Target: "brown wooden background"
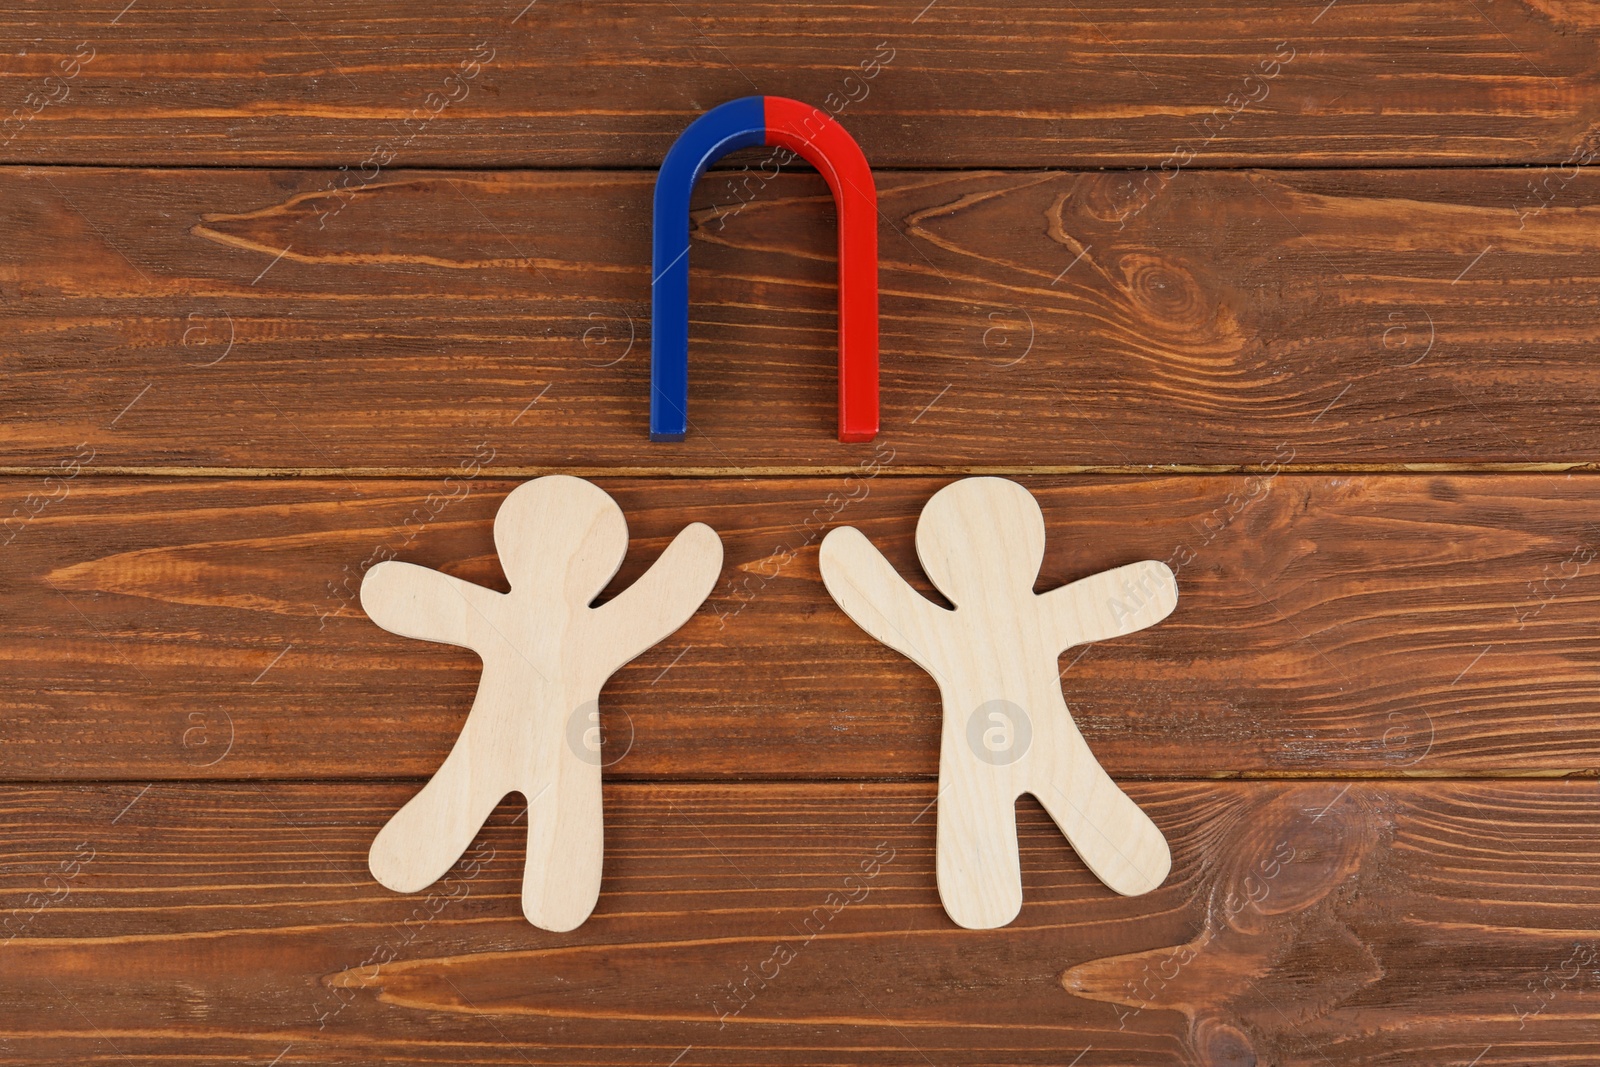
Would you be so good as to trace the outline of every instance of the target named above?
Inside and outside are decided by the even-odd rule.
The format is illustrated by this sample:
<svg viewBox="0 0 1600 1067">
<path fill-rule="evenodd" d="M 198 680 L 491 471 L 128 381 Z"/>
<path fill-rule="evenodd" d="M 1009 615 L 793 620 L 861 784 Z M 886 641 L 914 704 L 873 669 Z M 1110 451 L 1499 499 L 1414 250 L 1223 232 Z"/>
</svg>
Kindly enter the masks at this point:
<svg viewBox="0 0 1600 1067">
<path fill-rule="evenodd" d="M 0 10 L 0 505 L 0 841 L 0 1061 L 21 1064 L 1239 1065 L 1593 1064 L 1600 1055 L 1600 204 L 1600 8 L 1551 0 L 1217 4 L 828 2 L 498 3 L 72 0 Z M 626 508 L 634 539 L 620 589 L 691 519 L 711 522 L 728 548 L 723 582 L 691 624 L 616 675 L 601 698 L 608 731 L 606 878 L 595 917 L 566 936 L 532 929 L 518 909 L 520 799 L 504 803 L 466 863 L 427 895 L 388 893 L 365 870 L 370 838 L 447 752 L 477 682 L 474 657 L 379 631 L 352 601 L 363 567 L 390 554 L 502 588 L 489 521 L 509 487 L 551 470 L 596 477 Z M 1026 906 L 1005 930 L 958 931 L 938 906 L 932 858 L 938 704 L 931 680 L 848 623 L 819 585 L 815 545 L 830 525 L 857 524 L 920 582 L 909 538 L 929 493 L 971 470 L 1012 475 L 1038 494 L 1051 531 L 1042 587 L 1145 557 L 1179 570 L 1179 610 L 1159 627 L 1064 660 L 1064 692 L 1093 747 L 1174 844 L 1173 876 L 1146 898 L 1118 899 L 1089 875 L 1030 798 L 1020 803 Z M 827 188 L 809 170 L 762 181 L 752 152 L 707 177 L 695 196 L 692 436 L 680 446 L 647 443 L 650 185 L 669 141 L 706 107 L 757 91 L 833 108 L 874 162 L 880 186 L 884 433 L 874 446 L 833 441 L 834 241 Z"/>
</svg>

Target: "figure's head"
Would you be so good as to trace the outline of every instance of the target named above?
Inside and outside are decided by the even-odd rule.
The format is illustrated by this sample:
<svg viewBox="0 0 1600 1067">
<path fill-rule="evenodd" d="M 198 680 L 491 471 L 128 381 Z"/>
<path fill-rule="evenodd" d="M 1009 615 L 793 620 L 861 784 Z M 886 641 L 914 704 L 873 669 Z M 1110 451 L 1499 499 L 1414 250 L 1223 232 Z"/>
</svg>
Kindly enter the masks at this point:
<svg viewBox="0 0 1600 1067">
<path fill-rule="evenodd" d="M 561 475 L 537 478 L 514 489 L 503 502 L 495 518 L 494 535 L 500 562 L 513 591 L 559 591 L 564 602 L 575 605 L 590 603 L 616 573 L 626 553 L 628 542 L 627 524 L 618 504 L 598 486 L 578 478 Z"/>
<path fill-rule="evenodd" d="M 916 530 L 916 547 L 922 567 L 933 584 L 956 606 L 996 597 L 1013 598 L 1032 591 L 1044 557 L 1045 529 L 1041 510 L 1031 494 L 1016 482 L 994 477 L 971 477 L 952 483 L 935 494 L 923 508 Z"/>
</svg>

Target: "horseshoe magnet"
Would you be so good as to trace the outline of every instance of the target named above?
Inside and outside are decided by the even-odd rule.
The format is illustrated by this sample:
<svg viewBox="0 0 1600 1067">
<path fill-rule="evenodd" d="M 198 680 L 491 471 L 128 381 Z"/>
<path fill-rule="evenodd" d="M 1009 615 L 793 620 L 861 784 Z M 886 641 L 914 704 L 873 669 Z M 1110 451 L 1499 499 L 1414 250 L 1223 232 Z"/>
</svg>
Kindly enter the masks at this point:
<svg viewBox="0 0 1600 1067">
<path fill-rule="evenodd" d="M 834 119 L 819 109 L 785 97 L 751 96 L 724 103 L 700 116 L 685 129 L 665 156 L 654 191 L 650 431 L 652 441 L 682 441 L 687 432 L 689 249 L 689 202 L 692 188 L 711 163 L 734 150 L 761 145 L 786 147 L 812 164 L 827 181 L 836 202 L 839 234 L 839 441 L 870 442 L 878 431 L 878 300 L 875 184 L 868 163 L 856 142 Z"/>
</svg>

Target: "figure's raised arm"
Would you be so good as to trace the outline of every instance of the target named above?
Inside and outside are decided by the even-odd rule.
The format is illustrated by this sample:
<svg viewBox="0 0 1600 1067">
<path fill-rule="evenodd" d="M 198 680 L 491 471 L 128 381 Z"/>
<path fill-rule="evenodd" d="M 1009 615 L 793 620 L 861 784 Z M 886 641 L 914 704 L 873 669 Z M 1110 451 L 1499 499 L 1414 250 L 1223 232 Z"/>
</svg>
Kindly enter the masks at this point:
<svg viewBox="0 0 1600 1067">
<path fill-rule="evenodd" d="M 951 613 L 926 599 L 910 586 L 866 536 L 853 527 L 839 527 L 830 532 L 822 542 L 818 559 L 824 583 L 833 600 L 858 626 L 879 642 L 900 652 L 930 671 L 935 669 L 923 652 L 931 645 L 932 632 L 948 621 Z"/>
<path fill-rule="evenodd" d="M 1176 607 L 1178 592 L 1173 572 L 1164 563 L 1147 560 L 1096 574 L 1038 595 L 1037 602 L 1044 625 L 1050 627 L 1060 649 L 1129 634 L 1148 627 L 1167 617 Z"/>
<path fill-rule="evenodd" d="M 593 612 L 593 621 L 609 646 L 622 656 L 616 666 L 629 661 L 683 626 L 710 594 L 721 571 L 723 555 L 721 540 L 712 528 L 702 523 L 694 523 L 682 530 L 638 581 Z"/>
<path fill-rule="evenodd" d="M 491 617 L 502 594 L 434 570 L 408 563 L 391 560 L 379 563 L 368 571 L 361 584 L 360 597 L 363 610 L 376 624 L 393 633 L 416 639 L 474 648 L 473 635 L 493 627 Z"/>
</svg>

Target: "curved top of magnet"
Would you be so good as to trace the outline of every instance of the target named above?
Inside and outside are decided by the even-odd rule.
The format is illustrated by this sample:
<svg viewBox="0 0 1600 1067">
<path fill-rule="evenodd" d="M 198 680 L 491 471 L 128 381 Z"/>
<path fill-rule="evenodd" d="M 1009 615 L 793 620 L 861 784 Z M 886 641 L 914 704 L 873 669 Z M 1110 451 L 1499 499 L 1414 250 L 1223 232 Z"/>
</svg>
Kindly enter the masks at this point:
<svg viewBox="0 0 1600 1067">
<path fill-rule="evenodd" d="M 872 441 L 878 430 L 878 341 L 877 200 L 871 169 L 855 140 L 828 113 L 790 98 L 753 96 L 727 102 L 701 115 L 685 129 L 667 153 L 657 179 L 653 206 L 651 440 L 682 441 L 687 431 L 689 244 L 689 201 L 694 184 L 714 161 L 735 150 L 764 144 L 787 148 L 813 165 L 826 180 L 836 202 L 839 236 L 839 441 Z"/>
</svg>

